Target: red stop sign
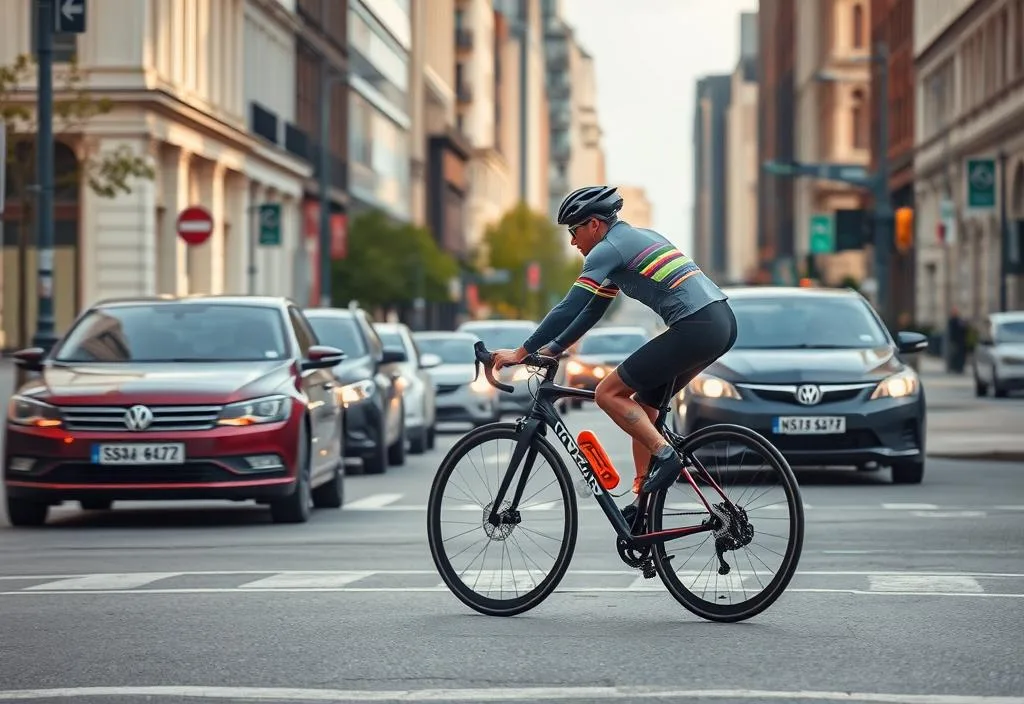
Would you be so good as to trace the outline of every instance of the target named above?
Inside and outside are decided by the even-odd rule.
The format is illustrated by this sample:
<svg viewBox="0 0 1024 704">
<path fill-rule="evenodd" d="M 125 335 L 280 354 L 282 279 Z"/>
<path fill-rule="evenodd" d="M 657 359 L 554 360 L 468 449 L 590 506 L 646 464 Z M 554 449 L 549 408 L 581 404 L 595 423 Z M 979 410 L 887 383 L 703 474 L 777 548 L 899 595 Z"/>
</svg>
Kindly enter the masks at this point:
<svg viewBox="0 0 1024 704">
<path fill-rule="evenodd" d="M 213 229 L 213 219 L 210 213 L 201 206 L 189 206 L 179 213 L 176 225 L 178 235 L 189 245 L 202 245 L 210 236 Z"/>
</svg>

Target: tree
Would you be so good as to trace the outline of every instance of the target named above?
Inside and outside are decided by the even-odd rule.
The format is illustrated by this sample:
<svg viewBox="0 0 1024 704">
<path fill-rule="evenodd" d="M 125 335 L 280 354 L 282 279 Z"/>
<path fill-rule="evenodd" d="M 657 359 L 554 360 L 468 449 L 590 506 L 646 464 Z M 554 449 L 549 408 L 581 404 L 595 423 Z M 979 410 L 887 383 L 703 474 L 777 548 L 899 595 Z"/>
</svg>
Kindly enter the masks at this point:
<svg viewBox="0 0 1024 704">
<path fill-rule="evenodd" d="M 505 317 L 517 317 L 538 318 L 563 296 L 580 272 L 579 259 L 567 256 L 564 238 L 570 237 L 567 233 L 561 232 L 544 215 L 534 212 L 524 203 L 520 203 L 485 232 L 487 266 L 492 269 L 509 271 L 509 283 L 481 285 L 481 298 L 490 304 L 495 312 Z M 540 283 L 538 291 L 528 291 L 527 270 L 532 261 L 540 266 Z"/>
<path fill-rule="evenodd" d="M 410 303 L 420 295 L 428 302 L 448 301 L 448 281 L 459 272 L 455 260 L 439 248 L 428 230 L 414 225 L 395 222 L 379 211 L 371 211 L 354 218 L 349 231 L 349 253 L 346 259 L 335 262 L 333 290 L 339 292 L 335 303 L 354 300 L 367 307 L 392 306 Z"/>
<path fill-rule="evenodd" d="M 34 59 L 31 55 L 20 55 L 11 66 L 0 66 L 0 120 L 7 128 L 7 152 L 1 156 L 7 163 L 7 202 L 19 216 L 19 271 L 24 272 L 25 252 L 33 241 L 29 228 L 33 222 L 34 188 L 37 181 L 36 169 L 37 131 L 34 95 L 21 88 L 37 74 Z M 113 198 L 120 194 L 131 194 L 132 180 L 138 178 L 152 179 L 155 173 L 146 156 L 136 154 L 126 145 L 114 150 L 98 153 L 82 149 L 77 150 L 80 156 L 73 169 L 55 170 L 54 191 L 77 194 L 83 182 L 99 197 Z M 69 64 L 55 68 L 55 95 L 53 107 L 55 141 L 72 148 L 82 139 L 86 124 L 94 117 L 108 113 L 114 108 L 109 100 L 93 97 L 85 83 L 86 76 L 73 59 Z M 21 293 L 19 303 L 24 321 L 24 300 L 27 293 L 26 276 L 20 276 Z"/>
</svg>

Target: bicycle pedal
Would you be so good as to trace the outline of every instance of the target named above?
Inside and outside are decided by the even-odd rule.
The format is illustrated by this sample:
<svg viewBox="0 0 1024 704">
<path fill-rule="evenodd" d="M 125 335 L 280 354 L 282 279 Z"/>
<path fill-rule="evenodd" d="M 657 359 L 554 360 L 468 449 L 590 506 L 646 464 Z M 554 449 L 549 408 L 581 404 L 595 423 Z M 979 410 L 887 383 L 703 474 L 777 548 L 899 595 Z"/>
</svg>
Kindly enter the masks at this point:
<svg viewBox="0 0 1024 704">
<path fill-rule="evenodd" d="M 642 574 L 645 579 L 654 579 L 657 575 L 656 569 L 654 567 L 652 563 L 645 563 L 641 568 Z"/>
</svg>

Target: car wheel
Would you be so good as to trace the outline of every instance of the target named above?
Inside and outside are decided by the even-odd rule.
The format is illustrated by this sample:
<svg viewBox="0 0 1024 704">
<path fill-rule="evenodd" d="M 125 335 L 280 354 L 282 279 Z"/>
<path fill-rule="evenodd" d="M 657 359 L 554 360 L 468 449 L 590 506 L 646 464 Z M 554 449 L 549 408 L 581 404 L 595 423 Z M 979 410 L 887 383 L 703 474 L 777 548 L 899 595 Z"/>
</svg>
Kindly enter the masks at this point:
<svg viewBox="0 0 1024 704">
<path fill-rule="evenodd" d="M 999 398 L 1007 397 L 1008 393 L 1008 389 L 1001 384 L 997 375 L 994 366 L 992 372 L 992 379 L 993 393 L 994 397 Z"/>
<path fill-rule="evenodd" d="M 583 404 L 582 400 L 577 399 L 573 399 L 571 402 L 571 407 L 576 410 L 578 410 L 582 408 Z"/>
<path fill-rule="evenodd" d="M 974 374 L 974 381 L 975 393 L 976 397 L 983 397 L 987 395 L 988 391 L 988 385 L 981 381 L 977 373 L 977 369 L 975 367 Z"/>
<path fill-rule="evenodd" d="M 428 449 L 428 430 L 425 426 L 416 430 L 414 434 L 410 438 L 409 452 L 415 455 L 422 454 Z"/>
<path fill-rule="evenodd" d="M 7 497 L 7 513 L 10 524 L 17 527 L 35 527 L 44 525 L 48 517 L 49 505 L 47 504 L 18 500 Z"/>
<path fill-rule="evenodd" d="M 113 500 L 103 499 L 87 499 L 79 502 L 82 510 L 91 511 L 101 511 L 110 510 L 113 504 Z"/>
<path fill-rule="evenodd" d="M 911 461 L 901 463 L 893 464 L 891 468 L 892 480 L 893 484 L 921 484 L 924 472 L 924 461 Z"/>
<path fill-rule="evenodd" d="M 273 523 L 304 523 L 309 520 L 312 509 L 312 493 L 310 481 L 310 460 L 309 433 L 304 422 L 300 436 L 300 445 L 297 464 L 298 468 L 297 473 L 298 477 L 293 492 L 285 497 L 270 501 L 270 510 Z"/>
<path fill-rule="evenodd" d="M 324 484 L 312 490 L 312 500 L 314 508 L 329 508 L 334 509 L 341 508 L 343 504 L 344 494 L 344 474 L 340 463 L 334 468 L 332 478 Z"/>
<path fill-rule="evenodd" d="M 363 458 L 363 474 L 380 474 L 385 472 L 387 467 L 388 453 L 385 445 L 386 435 L 384 421 L 382 420 L 377 430 L 376 437 L 376 443 L 371 453 Z"/>
<path fill-rule="evenodd" d="M 388 449 L 388 461 L 391 466 L 401 466 L 405 464 L 406 456 L 406 431 L 404 419 L 404 409 L 401 409 L 402 419 L 398 437 L 395 442 Z"/>
<path fill-rule="evenodd" d="M 436 425 L 431 425 L 427 431 L 427 448 L 433 450 L 436 444 Z"/>
</svg>

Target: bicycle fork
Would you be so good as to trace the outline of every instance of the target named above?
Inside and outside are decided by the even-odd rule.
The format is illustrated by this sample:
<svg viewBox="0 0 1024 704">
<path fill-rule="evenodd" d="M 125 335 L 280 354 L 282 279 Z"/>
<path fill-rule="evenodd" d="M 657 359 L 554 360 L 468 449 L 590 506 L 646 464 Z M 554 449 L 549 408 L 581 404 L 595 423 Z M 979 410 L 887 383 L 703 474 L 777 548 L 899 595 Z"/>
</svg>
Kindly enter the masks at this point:
<svg viewBox="0 0 1024 704">
<path fill-rule="evenodd" d="M 504 524 L 518 525 L 521 521 L 521 515 L 518 508 L 538 452 L 537 447 L 533 442 L 534 436 L 538 432 L 540 421 L 536 419 L 528 419 L 514 449 L 487 518 L 488 523 L 493 526 Z M 501 510 L 505 498 L 521 461 L 524 465 L 512 499 L 507 510 Z"/>
</svg>

